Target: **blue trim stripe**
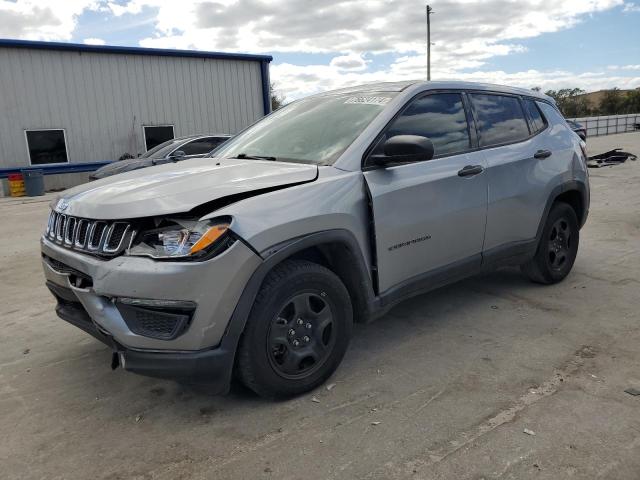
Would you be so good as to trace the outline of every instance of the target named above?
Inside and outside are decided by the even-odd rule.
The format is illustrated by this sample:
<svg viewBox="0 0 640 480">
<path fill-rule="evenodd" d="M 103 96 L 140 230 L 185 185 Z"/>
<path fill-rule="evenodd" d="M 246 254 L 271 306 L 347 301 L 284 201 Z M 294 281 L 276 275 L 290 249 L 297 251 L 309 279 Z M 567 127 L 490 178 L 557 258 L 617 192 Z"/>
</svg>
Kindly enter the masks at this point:
<svg viewBox="0 0 640 480">
<path fill-rule="evenodd" d="M 263 105 L 264 115 L 268 115 L 271 111 L 270 85 L 268 62 L 264 61 L 261 64 L 261 75 L 263 95 Z"/>
<path fill-rule="evenodd" d="M 49 42 L 6 39 L 0 39 L 0 48 L 19 48 L 49 50 L 101 53 L 142 55 L 159 56 L 203 58 L 258 61 L 264 63 L 272 62 L 273 57 L 268 55 L 261 55 L 237 53 L 215 52 L 188 50 L 147 48 L 103 45 L 90 45 L 60 42 Z"/>
<path fill-rule="evenodd" d="M 47 165 L 24 167 L 19 167 L 21 166 L 0 169 L 0 178 L 7 178 L 9 174 L 20 173 L 23 171 L 38 170 L 42 170 L 44 175 L 87 172 L 95 171 L 99 168 L 113 162 L 104 161 L 102 162 L 78 163 L 73 163 L 57 165 Z"/>
</svg>

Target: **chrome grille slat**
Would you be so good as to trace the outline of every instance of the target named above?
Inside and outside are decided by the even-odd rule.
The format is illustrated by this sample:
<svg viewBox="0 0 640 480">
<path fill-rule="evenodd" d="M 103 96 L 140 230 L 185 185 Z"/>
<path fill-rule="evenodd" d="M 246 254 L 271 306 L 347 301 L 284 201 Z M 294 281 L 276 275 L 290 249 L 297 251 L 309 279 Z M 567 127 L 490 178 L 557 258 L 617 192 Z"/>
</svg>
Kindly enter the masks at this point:
<svg viewBox="0 0 640 480">
<path fill-rule="evenodd" d="M 85 247 L 88 229 L 89 227 L 89 221 L 85 219 L 79 219 L 75 237 L 74 240 L 74 246 L 81 249 Z"/>
<path fill-rule="evenodd" d="M 53 227 L 52 224 L 56 223 L 55 222 L 56 215 L 54 211 L 51 211 L 51 212 L 49 216 L 46 230 L 45 234 L 49 236 L 51 232 Z"/>
<path fill-rule="evenodd" d="M 64 230 L 66 221 L 66 215 L 60 214 L 59 214 L 56 227 L 56 239 L 61 242 L 63 241 Z"/>
<path fill-rule="evenodd" d="M 95 251 L 99 250 L 102 246 L 104 241 L 104 237 L 107 229 L 107 223 L 103 221 L 93 221 L 91 232 L 88 238 L 87 248 L 91 251 Z"/>
<path fill-rule="evenodd" d="M 105 238 L 103 250 L 108 253 L 117 252 L 121 247 L 128 232 L 130 227 L 128 223 L 120 222 L 114 222 L 109 228 L 106 238 Z M 115 245 L 112 245 L 114 234 L 117 235 L 115 242 Z M 124 229 L 121 232 L 120 229 Z"/>
<path fill-rule="evenodd" d="M 87 253 L 112 257 L 123 252 L 130 243 L 135 232 L 129 222 L 97 220 L 75 217 L 52 211 L 48 219 L 46 228 L 43 236 L 56 243 L 70 249 Z"/>
<path fill-rule="evenodd" d="M 77 226 L 77 222 L 75 217 L 67 217 L 65 228 L 64 237 L 64 242 L 69 245 L 72 245 L 75 235 L 75 230 Z"/>
</svg>

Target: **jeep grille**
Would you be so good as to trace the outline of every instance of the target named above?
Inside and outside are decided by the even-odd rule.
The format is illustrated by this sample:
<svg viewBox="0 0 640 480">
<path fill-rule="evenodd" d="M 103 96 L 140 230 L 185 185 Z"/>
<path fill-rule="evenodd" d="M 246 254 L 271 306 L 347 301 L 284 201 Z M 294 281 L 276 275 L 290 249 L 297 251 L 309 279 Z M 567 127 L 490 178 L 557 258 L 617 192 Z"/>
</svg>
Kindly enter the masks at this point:
<svg viewBox="0 0 640 480">
<path fill-rule="evenodd" d="M 75 217 L 52 211 L 50 214 L 45 233 L 46 238 L 62 246 L 75 250 L 96 255 L 112 257 L 120 254 L 128 247 L 131 240 L 135 234 L 129 222 L 121 221 L 114 221 L 94 220 Z"/>
</svg>

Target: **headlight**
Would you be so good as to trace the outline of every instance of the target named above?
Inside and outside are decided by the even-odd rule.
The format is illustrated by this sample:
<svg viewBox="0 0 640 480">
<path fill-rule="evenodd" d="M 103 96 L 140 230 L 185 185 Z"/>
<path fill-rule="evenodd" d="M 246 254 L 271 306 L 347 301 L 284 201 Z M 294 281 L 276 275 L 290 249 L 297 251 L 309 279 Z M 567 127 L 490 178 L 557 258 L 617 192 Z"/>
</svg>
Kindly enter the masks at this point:
<svg viewBox="0 0 640 480">
<path fill-rule="evenodd" d="M 138 236 L 135 243 L 128 251 L 128 255 L 137 256 L 147 256 L 158 259 L 199 259 L 205 257 L 218 246 L 223 246 L 225 239 L 229 241 L 229 221 L 216 220 L 198 221 L 178 219 L 171 219 L 168 225 L 142 232 Z"/>
</svg>

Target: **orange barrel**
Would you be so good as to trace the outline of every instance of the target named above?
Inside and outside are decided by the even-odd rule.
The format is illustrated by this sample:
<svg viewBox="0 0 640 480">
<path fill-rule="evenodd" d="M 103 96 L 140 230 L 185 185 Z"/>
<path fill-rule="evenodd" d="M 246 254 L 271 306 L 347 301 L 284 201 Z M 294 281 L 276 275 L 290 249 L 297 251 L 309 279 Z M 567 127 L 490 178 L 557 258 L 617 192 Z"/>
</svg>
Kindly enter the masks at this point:
<svg viewBox="0 0 640 480">
<path fill-rule="evenodd" d="M 9 174 L 8 179 L 10 195 L 12 197 L 20 197 L 26 195 L 24 181 L 23 177 L 21 173 L 17 173 L 15 174 Z"/>
</svg>

